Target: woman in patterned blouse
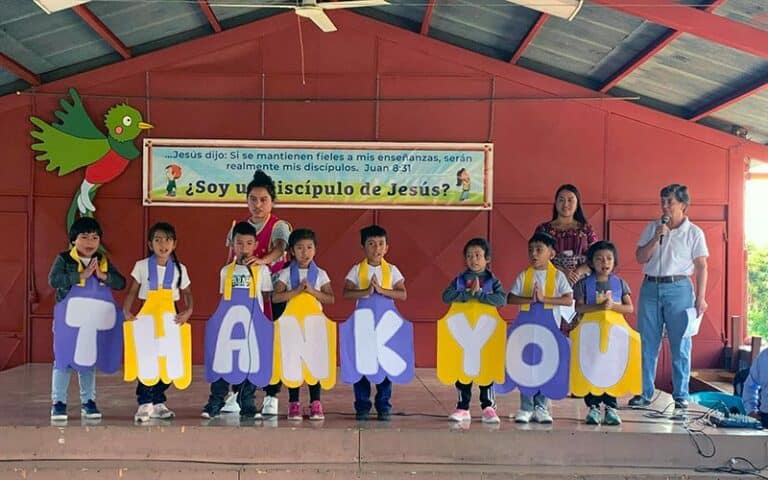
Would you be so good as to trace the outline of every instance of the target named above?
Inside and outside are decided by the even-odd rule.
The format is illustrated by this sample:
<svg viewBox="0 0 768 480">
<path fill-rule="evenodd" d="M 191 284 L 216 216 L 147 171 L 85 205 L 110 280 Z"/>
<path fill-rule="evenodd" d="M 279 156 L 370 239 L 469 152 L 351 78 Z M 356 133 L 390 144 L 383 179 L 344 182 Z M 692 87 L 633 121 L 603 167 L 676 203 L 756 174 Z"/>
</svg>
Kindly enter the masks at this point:
<svg viewBox="0 0 768 480">
<path fill-rule="evenodd" d="M 597 237 L 592 227 L 587 221 L 582 209 L 581 198 L 578 190 L 574 185 L 564 184 L 557 189 L 553 209 L 552 220 L 537 226 L 536 231 L 544 232 L 555 238 L 557 254 L 553 260 L 553 264 L 566 275 L 571 285 L 590 272 L 589 268 L 586 262 L 586 252 L 591 244 L 597 241 Z"/>
</svg>

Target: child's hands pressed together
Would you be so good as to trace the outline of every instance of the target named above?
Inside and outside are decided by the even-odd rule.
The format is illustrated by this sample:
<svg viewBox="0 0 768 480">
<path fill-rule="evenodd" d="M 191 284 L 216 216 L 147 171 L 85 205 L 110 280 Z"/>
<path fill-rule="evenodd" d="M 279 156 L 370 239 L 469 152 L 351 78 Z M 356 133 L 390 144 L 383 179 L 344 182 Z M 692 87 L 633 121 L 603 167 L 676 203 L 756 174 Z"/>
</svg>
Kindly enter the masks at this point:
<svg viewBox="0 0 768 480">
<path fill-rule="evenodd" d="M 379 283 L 378 279 L 375 274 L 371 278 L 369 289 L 369 294 L 371 294 L 375 292 L 381 294 L 382 292 L 382 288 Z"/>
<path fill-rule="evenodd" d="M 532 303 L 543 303 L 544 299 L 544 296 L 540 286 L 537 282 L 534 286 L 532 298 Z"/>
<path fill-rule="evenodd" d="M 480 282 L 478 278 L 477 277 L 472 281 L 472 285 L 471 290 L 472 295 L 478 295 L 482 290 L 480 286 Z"/>
<path fill-rule="evenodd" d="M 96 258 L 93 258 L 88 265 L 80 274 L 80 280 L 84 280 L 88 278 L 96 272 L 98 268 L 98 262 Z"/>
</svg>

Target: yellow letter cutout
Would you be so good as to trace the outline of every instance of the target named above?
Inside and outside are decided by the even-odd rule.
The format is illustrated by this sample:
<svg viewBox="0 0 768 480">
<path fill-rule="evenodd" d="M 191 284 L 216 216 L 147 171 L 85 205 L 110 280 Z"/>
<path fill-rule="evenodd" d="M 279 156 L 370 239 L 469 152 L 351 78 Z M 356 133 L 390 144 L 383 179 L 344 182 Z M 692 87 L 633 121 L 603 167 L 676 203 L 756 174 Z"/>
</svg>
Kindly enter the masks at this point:
<svg viewBox="0 0 768 480">
<path fill-rule="evenodd" d="M 495 307 L 474 300 L 464 303 L 452 303 L 447 313 L 437 322 L 437 377 L 442 383 L 451 385 L 458 381 L 462 383 L 476 382 L 481 385 L 504 381 L 505 369 L 504 364 L 506 336 L 506 324 Z"/>
</svg>

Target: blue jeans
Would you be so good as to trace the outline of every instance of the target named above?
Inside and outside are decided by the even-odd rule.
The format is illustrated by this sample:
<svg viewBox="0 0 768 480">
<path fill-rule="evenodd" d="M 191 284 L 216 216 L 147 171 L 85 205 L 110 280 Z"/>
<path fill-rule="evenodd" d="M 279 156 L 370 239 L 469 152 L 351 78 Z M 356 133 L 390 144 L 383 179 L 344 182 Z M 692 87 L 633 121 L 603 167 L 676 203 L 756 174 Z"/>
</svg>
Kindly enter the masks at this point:
<svg viewBox="0 0 768 480">
<path fill-rule="evenodd" d="M 521 392 L 520 395 L 520 410 L 525 411 L 534 411 L 536 407 L 540 407 L 548 411 L 549 409 L 549 399 L 545 396 L 539 392 L 534 395 L 535 396 L 526 395 Z"/>
<path fill-rule="evenodd" d="M 371 382 L 365 377 L 354 384 L 354 388 L 355 400 L 354 405 L 356 412 L 369 412 L 372 406 L 370 399 L 371 391 Z M 389 378 L 385 378 L 381 383 L 377 384 L 377 392 L 374 401 L 377 412 L 389 412 L 391 408 L 390 400 L 392 392 L 392 385 Z"/>
<path fill-rule="evenodd" d="M 73 369 L 69 367 L 65 369 L 58 369 L 54 368 L 52 371 L 52 403 L 61 402 L 67 404 L 67 395 L 71 374 Z M 79 381 L 81 404 L 85 404 L 88 400 L 95 400 L 95 369 L 91 368 L 85 371 L 77 372 Z"/>
<path fill-rule="evenodd" d="M 689 278 L 669 283 L 654 283 L 646 280 L 642 283 L 638 311 L 638 328 L 642 343 L 642 356 L 643 398 L 650 401 L 653 396 L 657 365 L 664 327 L 666 327 L 671 353 L 672 364 L 673 400 L 688 400 L 692 341 L 691 337 L 683 337 L 687 324 L 686 309 L 694 306 L 693 286 Z"/>
</svg>

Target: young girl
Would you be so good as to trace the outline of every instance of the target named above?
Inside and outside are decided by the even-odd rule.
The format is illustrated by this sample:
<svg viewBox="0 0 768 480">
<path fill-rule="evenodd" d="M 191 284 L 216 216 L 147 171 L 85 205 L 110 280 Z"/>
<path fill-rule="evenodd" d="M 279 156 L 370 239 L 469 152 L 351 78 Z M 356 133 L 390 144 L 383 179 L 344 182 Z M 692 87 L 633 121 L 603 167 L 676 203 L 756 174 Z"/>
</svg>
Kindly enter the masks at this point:
<svg viewBox="0 0 768 480">
<path fill-rule="evenodd" d="M 176 315 L 175 322 L 180 325 L 186 323 L 192 314 L 193 302 L 189 276 L 186 267 L 177 260 L 175 252 L 177 242 L 175 228 L 167 223 L 156 223 L 150 229 L 148 235 L 149 257 L 136 262 L 131 274 L 133 281 L 125 300 L 123 310 L 126 321 L 133 321 L 136 317 L 130 312 L 137 295 L 140 300 L 146 300 L 170 284 L 174 303 L 179 300 L 181 291 L 186 309 Z M 174 412 L 167 408 L 165 392 L 170 385 L 161 381 L 152 386 L 148 386 L 139 381 L 136 390 L 139 407 L 134 417 L 135 421 L 144 422 L 152 418 L 168 419 L 174 417 Z M 150 286 L 150 268 L 156 268 L 156 286 Z M 174 271 L 166 272 L 169 261 Z"/>
<path fill-rule="evenodd" d="M 316 234 L 310 229 L 297 229 L 289 235 L 288 247 L 293 259 L 288 267 L 280 271 L 275 286 L 273 297 L 275 303 L 285 302 L 302 293 L 307 293 L 316 298 L 320 304 L 332 304 L 335 300 L 328 275 L 324 270 L 317 267 L 314 261 L 316 250 Z M 323 420 L 324 416 L 320 396 L 320 384 L 308 385 L 310 397 L 310 420 Z M 289 407 L 288 420 L 302 421 L 301 407 L 299 396 L 300 388 L 289 388 Z"/>
<path fill-rule="evenodd" d="M 633 312 L 633 307 L 629 285 L 622 279 L 613 274 L 613 270 L 618 266 L 618 259 L 616 247 L 609 241 L 598 241 L 589 247 L 586 255 L 587 264 L 592 271 L 590 275 L 578 281 L 574 287 L 574 296 L 576 303 L 576 312 L 580 314 L 605 310 L 611 310 L 623 314 L 629 314 Z M 588 394 L 584 399 L 589 410 L 585 420 L 587 424 L 596 425 L 601 423 L 599 407 L 601 403 L 605 405 L 605 413 L 603 421 L 604 425 L 618 425 L 622 423 L 617 411 L 617 402 L 616 397 L 606 394 L 598 395 Z"/>
</svg>

